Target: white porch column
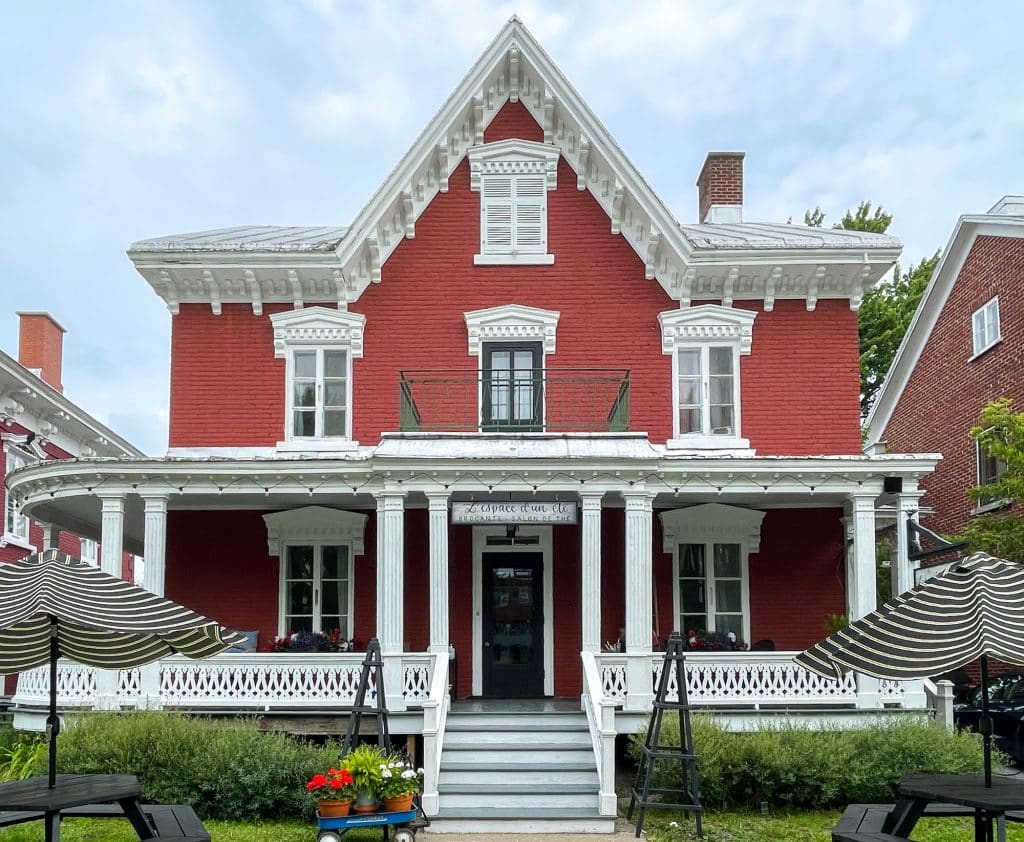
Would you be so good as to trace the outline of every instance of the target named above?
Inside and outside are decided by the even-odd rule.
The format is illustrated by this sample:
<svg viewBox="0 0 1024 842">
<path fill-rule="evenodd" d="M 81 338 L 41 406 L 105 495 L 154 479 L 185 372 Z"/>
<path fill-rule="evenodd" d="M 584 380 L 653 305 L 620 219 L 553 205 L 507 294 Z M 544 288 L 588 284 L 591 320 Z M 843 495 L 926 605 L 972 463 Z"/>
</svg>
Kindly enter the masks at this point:
<svg viewBox="0 0 1024 842">
<path fill-rule="evenodd" d="M 849 505 L 849 534 L 852 540 L 849 549 L 850 558 L 848 568 L 849 573 L 847 585 L 847 615 L 851 622 L 868 614 L 877 607 L 876 563 L 875 544 L 875 508 L 877 491 L 851 494 Z M 879 680 L 862 674 L 857 674 L 858 707 L 868 709 L 879 708 Z"/>
<path fill-rule="evenodd" d="M 122 578 L 122 568 L 124 513 L 125 500 L 123 492 L 115 494 L 102 494 L 98 495 L 101 502 L 101 569 L 108 574 Z"/>
<path fill-rule="evenodd" d="M 167 500 L 166 495 L 154 495 L 144 494 L 144 559 L 145 563 L 143 584 L 146 590 L 162 597 L 165 593 Z"/>
<path fill-rule="evenodd" d="M 601 524 L 603 491 L 581 491 L 582 524 L 581 533 L 582 546 L 581 559 L 581 625 L 582 651 L 601 653 Z"/>
<path fill-rule="evenodd" d="M 652 511 L 653 495 L 643 489 L 624 491 L 625 507 L 625 552 L 626 614 L 625 623 L 627 663 L 627 695 L 624 709 L 632 711 L 648 709 L 653 699 L 653 686 L 651 660 L 651 643 L 653 628 L 652 589 Z"/>
<path fill-rule="evenodd" d="M 429 508 L 429 587 L 430 639 L 429 648 L 431 652 L 447 654 L 449 645 L 449 501 L 449 491 L 427 493 Z"/>
<path fill-rule="evenodd" d="M 896 596 L 904 592 L 914 585 L 914 572 L 920 562 L 913 562 L 908 558 L 909 550 L 907 523 L 909 519 L 918 520 L 916 513 L 920 506 L 920 501 L 923 494 L 915 484 L 904 480 L 904 489 L 897 499 L 896 523 L 891 572 L 892 595 Z"/>
<path fill-rule="evenodd" d="M 376 633 L 381 646 L 387 707 L 393 711 L 404 710 L 402 663 L 404 634 L 404 493 L 389 490 L 377 493 L 377 600 Z"/>
</svg>

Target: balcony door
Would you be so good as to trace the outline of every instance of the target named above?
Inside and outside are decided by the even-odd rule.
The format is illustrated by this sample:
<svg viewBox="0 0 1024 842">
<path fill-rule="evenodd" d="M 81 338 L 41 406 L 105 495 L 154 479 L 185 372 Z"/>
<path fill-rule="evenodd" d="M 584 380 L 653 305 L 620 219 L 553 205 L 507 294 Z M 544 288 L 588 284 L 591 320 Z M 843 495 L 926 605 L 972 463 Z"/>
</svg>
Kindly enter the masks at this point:
<svg viewBox="0 0 1024 842">
<path fill-rule="evenodd" d="M 485 431 L 512 432 L 538 432 L 543 430 L 544 418 L 543 369 L 543 351 L 541 343 L 522 342 L 518 343 L 485 343 L 483 352 L 481 427 Z"/>
</svg>

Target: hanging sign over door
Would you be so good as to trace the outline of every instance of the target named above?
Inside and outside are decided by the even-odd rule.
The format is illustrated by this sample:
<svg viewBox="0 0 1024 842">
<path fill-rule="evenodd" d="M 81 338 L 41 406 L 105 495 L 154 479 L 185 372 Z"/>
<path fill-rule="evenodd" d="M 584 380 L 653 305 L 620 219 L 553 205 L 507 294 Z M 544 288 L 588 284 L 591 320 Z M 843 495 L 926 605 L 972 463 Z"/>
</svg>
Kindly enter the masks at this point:
<svg viewBox="0 0 1024 842">
<path fill-rule="evenodd" d="M 539 502 L 534 501 L 452 501 L 452 524 L 569 524 L 573 525 L 577 523 L 577 503 L 573 501 Z"/>
</svg>

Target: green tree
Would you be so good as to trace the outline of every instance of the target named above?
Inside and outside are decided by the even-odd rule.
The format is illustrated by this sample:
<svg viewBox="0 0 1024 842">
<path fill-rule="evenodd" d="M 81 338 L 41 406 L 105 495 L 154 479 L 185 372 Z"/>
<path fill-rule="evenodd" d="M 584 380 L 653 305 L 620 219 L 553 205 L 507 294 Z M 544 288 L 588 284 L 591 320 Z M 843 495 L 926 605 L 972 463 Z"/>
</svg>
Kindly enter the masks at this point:
<svg viewBox="0 0 1024 842">
<path fill-rule="evenodd" d="M 865 295 L 858 313 L 860 358 L 861 400 L 862 412 L 867 413 L 890 367 L 940 256 L 938 250 L 934 255 L 909 268 L 905 273 L 897 263 L 892 278 L 877 285 Z M 873 207 L 870 201 L 862 201 L 854 211 L 847 210 L 841 220 L 833 225 L 834 229 L 856 230 L 879 234 L 886 233 L 892 221 L 892 215 L 885 212 L 881 206 Z M 822 227 L 826 214 L 817 206 L 813 211 L 805 212 L 804 221 L 807 226 Z"/>
<path fill-rule="evenodd" d="M 1012 504 L 1024 501 L 1024 412 L 1014 412 L 1012 399 L 1005 397 L 989 403 L 981 412 L 979 425 L 971 429 L 971 435 L 985 452 L 996 458 L 1005 469 L 992 482 L 969 489 L 967 495 L 976 501 L 997 500 Z M 975 517 L 962 533 L 962 539 L 969 542 L 972 550 L 982 550 L 998 557 L 1024 562 L 1024 519 L 1008 505 L 999 511 L 989 512 Z"/>
</svg>

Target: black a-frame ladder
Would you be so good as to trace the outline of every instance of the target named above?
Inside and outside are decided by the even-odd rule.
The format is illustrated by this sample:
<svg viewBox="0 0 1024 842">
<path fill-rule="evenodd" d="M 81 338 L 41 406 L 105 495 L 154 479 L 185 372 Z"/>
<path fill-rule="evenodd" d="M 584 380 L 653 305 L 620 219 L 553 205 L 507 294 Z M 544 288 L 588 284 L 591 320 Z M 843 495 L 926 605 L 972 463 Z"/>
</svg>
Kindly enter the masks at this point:
<svg viewBox="0 0 1024 842">
<path fill-rule="evenodd" d="M 639 807 L 636 828 L 636 838 L 640 837 L 647 808 L 673 809 L 691 812 L 695 815 L 697 837 L 702 839 L 702 813 L 697 766 L 697 756 L 694 750 L 685 677 L 685 659 L 680 633 L 674 630 L 668 639 L 663 665 L 654 700 L 652 714 L 642 748 L 641 757 L 626 817 L 632 821 L 634 807 Z M 678 719 L 679 745 L 671 745 L 663 742 L 662 731 L 665 711 L 677 711 Z M 678 772 L 679 788 L 652 788 L 652 781 L 656 768 L 662 770 L 667 767 Z M 667 701 L 670 678 L 673 669 L 676 675 L 677 701 Z M 651 796 L 659 796 L 658 800 L 651 800 Z"/>
<path fill-rule="evenodd" d="M 383 673 L 383 664 L 378 638 L 372 638 L 369 642 L 362 666 L 356 694 L 349 718 L 347 730 L 342 746 L 340 756 L 344 758 L 358 743 L 363 715 L 376 717 L 378 725 L 377 730 L 379 746 L 390 751 L 390 739 L 388 727 L 388 712 L 386 706 Z M 373 678 L 372 703 L 367 705 L 366 698 L 370 683 L 371 673 Z"/>
</svg>

